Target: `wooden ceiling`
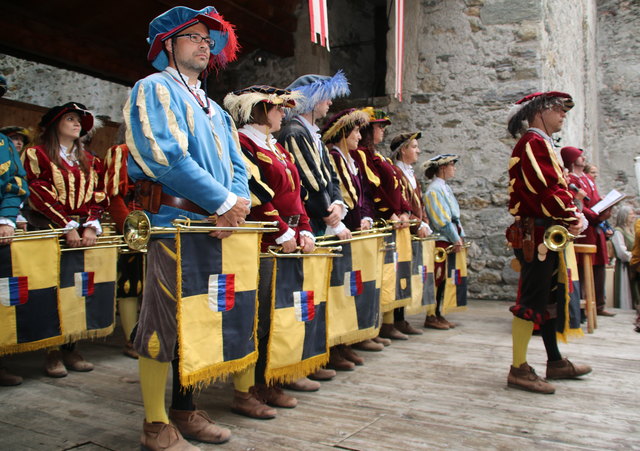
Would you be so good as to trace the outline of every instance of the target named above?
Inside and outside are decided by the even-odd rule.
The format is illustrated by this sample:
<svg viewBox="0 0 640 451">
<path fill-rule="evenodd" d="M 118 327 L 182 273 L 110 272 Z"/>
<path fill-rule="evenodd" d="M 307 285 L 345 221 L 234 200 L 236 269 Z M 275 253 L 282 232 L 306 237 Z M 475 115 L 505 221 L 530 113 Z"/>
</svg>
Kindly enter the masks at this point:
<svg viewBox="0 0 640 451">
<path fill-rule="evenodd" d="M 213 0 L 209 1 L 193 0 L 178 2 L 162 0 L 140 0 L 92 2 L 76 0 L 53 0 L 41 1 L 15 0 L 3 2 L 3 10 L 0 16 L 0 52 L 64 68 L 130 86 L 136 81 L 154 71 L 151 65 L 146 61 L 148 24 L 154 17 L 175 6 L 185 5 L 197 10 L 212 5 L 230 22 L 235 25 L 242 49 L 240 56 L 256 49 L 261 49 L 282 57 L 293 56 L 294 45 L 293 34 L 297 26 L 296 9 L 302 0 Z"/>
</svg>

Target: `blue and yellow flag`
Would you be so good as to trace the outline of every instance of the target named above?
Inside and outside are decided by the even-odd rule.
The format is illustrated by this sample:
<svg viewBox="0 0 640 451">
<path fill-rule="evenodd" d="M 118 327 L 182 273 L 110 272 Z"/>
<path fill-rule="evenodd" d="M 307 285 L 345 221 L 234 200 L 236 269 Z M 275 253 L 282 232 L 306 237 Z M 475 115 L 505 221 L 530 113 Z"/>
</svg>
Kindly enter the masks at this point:
<svg viewBox="0 0 640 451">
<path fill-rule="evenodd" d="M 584 336 L 581 326 L 581 318 L 580 303 L 581 295 L 579 278 L 578 273 L 578 266 L 573 243 L 569 243 L 565 249 L 559 252 L 558 280 L 556 293 L 557 295 L 557 319 L 556 323 L 557 331 L 557 337 L 561 340 L 566 343 L 568 337 L 580 337 Z"/>
<path fill-rule="evenodd" d="M 204 385 L 246 368 L 257 361 L 256 331 L 257 323 L 257 293 L 260 240 L 261 234 L 257 232 L 237 232 L 221 240 L 204 233 L 176 233 L 177 273 L 177 304 L 178 350 L 180 358 L 180 381 L 183 386 Z"/>
<path fill-rule="evenodd" d="M 384 235 L 376 234 L 368 237 L 364 235 L 342 244 L 342 256 L 333 260 L 329 292 L 328 314 L 329 320 L 329 345 L 334 346 L 340 344 L 351 344 L 377 336 L 380 325 L 380 289 L 382 281 L 382 262 L 383 254 L 380 250 Z"/>
<path fill-rule="evenodd" d="M 58 305 L 58 292 L 60 261 L 60 251 L 58 237 L 52 237 L 15 241 L 8 245 L 0 246 L 0 355 L 31 351 L 61 344 L 64 340 L 61 329 Z"/>
<path fill-rule="evenodd" d="M 466 308 L 467 302 L 467 249 L 463 248 L 459 253 L 448 253 L 446 260 L 446 276 L 443 302 L 441 308 L 441 314 L 443 315 L 447 312 L 453 310 Z"/>
<path fill-rule="evenodd" d="M 327 250 L 319 248 L 314 254 L 301 254 L 298 258 L 284 257 L 263 257 L 275 258 L 272 285 L 271 327 L 269 337 L 265 378 L 268 383 L 273 382 L 290 383 L 313 372 L 328 363 L 327 303 L 332 257 L 326 256 Z"/>
<path fill-rule="evenodd" d="M 395 249 L 385 251 L 384 255 L 383 268 L 381 298 L 381 308 L 383 313 L 392 311 L 396 308 L 403 307 L 409 304 L 411 300 L 411 275 L 412 253 L 411 235 L 408 227 L 401 229 L 394 229 L 389 237 L 385 237 L 385 243 L 395 242 Z"/>
<path fill-rule="evenodd" d="M 115 324 L 115 311 L 118 249 L 113 246 L 93 249 L 74 248 L 62 253 L 60 264 L 60 314 L 64 339 L 69 342 L 85 338 L 97 338 L 107 336 L 113 332 Z"/>
<path fill-rule="evenodd" d="M 412 247 L 413 252 L 411 272 L 411 290 L 412 294 L 411 301 L 405 308 L 405 314 L 410 315 L 421 313 L 434 314 L 436 305 L 435 298 L 434 259 L 435 241 L 427 239 L 417 239 L 413 238 Z"/>
</svg>

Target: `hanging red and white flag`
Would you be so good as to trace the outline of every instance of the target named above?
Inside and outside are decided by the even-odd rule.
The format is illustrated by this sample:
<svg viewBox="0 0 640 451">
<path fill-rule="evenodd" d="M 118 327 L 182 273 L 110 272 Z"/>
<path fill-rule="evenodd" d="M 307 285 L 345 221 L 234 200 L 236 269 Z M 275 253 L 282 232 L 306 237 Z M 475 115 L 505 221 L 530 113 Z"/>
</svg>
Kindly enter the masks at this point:
<svg viewBox="0 0 640 451">
<path fill-rule="evenodd" d="M 322 46 L 326 47 L 328 51 L 330 50 L 329 45 L 329 37 L 326 0 L 309 0 L 310 27 L 311 41 Z"/>
<path fill-rule="evenodd" d="M 402 99 L 402 85 L 403 71 L 404 49 L 404 0 L 395 0 L 395 66 L 396 70 L 395 77 L 395 90 L 394 95 L 401 103 Z"/>
</svg>

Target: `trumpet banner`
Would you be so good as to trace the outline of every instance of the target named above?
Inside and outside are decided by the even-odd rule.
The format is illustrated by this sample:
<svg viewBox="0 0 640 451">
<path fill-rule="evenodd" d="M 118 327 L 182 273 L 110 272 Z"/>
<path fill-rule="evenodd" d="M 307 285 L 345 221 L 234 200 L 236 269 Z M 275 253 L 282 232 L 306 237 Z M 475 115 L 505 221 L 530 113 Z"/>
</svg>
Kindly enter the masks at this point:
<svg viewBox="0 0 640 451">
<path fill-rule="evenodd" d="M 329 345 L 350 344 L 375 337 L 378 333 L 380 325 L 380 289 L 382 281 L 382 253 L 380 249 L 383 237 L 379 235 L 368 238 L 360 238 L 349 243 L 342 243 L 342 257 L 338 257 L 333 260 L 330 280 L 328 309 L 329 337 Z"/>
<path fill-rule="evenodd" d="M 271 321 L 265 375 L 266 381 L 287 383 L 292 382 L 313 372 L 327 363 L 329 358 L 327 306 L 332 257 L 309 254 L 301 254 L 299 258 L 271 257 L 265 258 L 275 258 L 272 280 L 272 294 Z M 314 253 L 323 254 L 328 251 L 320 248 Z"/>
<path fill-rule="evenodd" d="M 434 314 L 436 305 L 435 300 L 434 258 L 435 240 L 412 240 L 412 247 L 413 253 L 411 271 L 411 301 L 405 309 L 405 314 L 410 315 L 421 313 Z"/>
<path fill-rule="evenodd" d="M 445 264 L 446 270 L 445 278 L 444 295 L 441 310 L 442 315 L 451 310 L 466 308 L 467 302 L 467 249 L 463 248 L 459 253 L 448 253 Z"/>
<path fill-rule="evenodd" d="M 0 246 L 0 355 L 31 351 L 61 344 L 64 340 L 61 327 L 58 305 L 60 254 L 58 238 L 56 236 L 20 241 L 14 241 L 9 245 Z"/>
<path fill-rule="evenodd" d="M 95 338 L 107 336 L 113 332 L 115 323 L 116 282 L 117 278 L 117 261 L 118 253 L 116 247 L 105 247 L 85 250 L 79 248 L 61 253 L 60 266 L 60 314 L 63 334 L 66 342 L 84 338 Z"/>
<path fill-rule="evenodd" d="M 235 233 L 221 240 L 204 233 L 186 233 L 176 233 L 177 275 L 177 315 L 179 366 L 180 381 L 183 386 L 203 385 L 234 372 L 240 371 L 255 363 L 257 359 L 256 331 L 257 323 L 257 296 L 260 232 Z"/>
<path fill-rule="evenodd" d="M 584 335 L 581 327 L 581 320 L 580 301 L 581 295 L 579 278 L 578 274 L 578 266 L 573 243 L 569 243 L 565 249 L 559 253 L 558 280 L 556 293 L 557 295 L 557 319 L 556 323 L 557 333 L 557 337 L 565 343 L 569 337 L 581 337 Z"/>
<path fill-rule="evenodd" d="M 390 243 L 395 242 L 395 250 L 388 250 L 384 252 L 381 298 L 381 308 L 383 313 L 391 311 L 396 308 L 403 307 L 409 304 L 411 300 L 411 275 L 412 253 L 411 235 L 408 227 L 401 229 L 394 229 L 389 237 L 385 237 L 385 242 Z"/>
</svg>

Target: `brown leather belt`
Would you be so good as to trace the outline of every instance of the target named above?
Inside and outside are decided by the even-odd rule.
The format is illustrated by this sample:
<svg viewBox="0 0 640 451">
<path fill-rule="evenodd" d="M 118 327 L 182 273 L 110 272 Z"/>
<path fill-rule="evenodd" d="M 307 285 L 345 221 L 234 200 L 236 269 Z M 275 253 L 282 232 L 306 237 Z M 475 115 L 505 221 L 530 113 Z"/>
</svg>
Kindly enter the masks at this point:
<svg viewBox="0 0 640 451">
<path fill-rule="evenodd" d="M 188 200 L 188 199 L 172 196 L 162 191 L 160 202 L 161 200 L 161 204 L 169 206 L 205 216 L 209 216 L 208 212 L 196 204 Z"/>
</svg>

